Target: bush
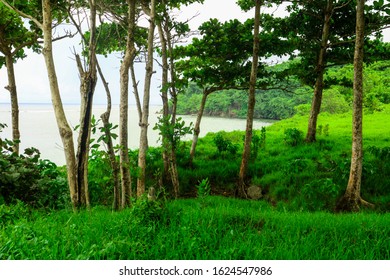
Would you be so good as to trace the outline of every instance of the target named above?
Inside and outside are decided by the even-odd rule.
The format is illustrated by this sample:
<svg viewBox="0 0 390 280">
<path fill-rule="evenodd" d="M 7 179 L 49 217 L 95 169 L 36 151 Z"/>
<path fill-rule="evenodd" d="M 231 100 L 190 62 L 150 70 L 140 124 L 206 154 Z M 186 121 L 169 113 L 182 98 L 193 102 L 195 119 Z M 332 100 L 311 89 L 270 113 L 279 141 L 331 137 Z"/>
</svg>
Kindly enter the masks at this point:
<svg viewBox="0 0 390 280">
<path fill-rule="evenodd" d="M 217 133 L 214 137 L 213 139 L 214 143 L 216 146 L 219 154 L 221 155 L 225 153 L 229 153 L 230 155 L 234 155 L 236 154 L 238 150 L 238 146 L 228 139 L 223 136 L 222 133 Z"/>
<path fill-rule="evenodd" d="M 35 148 L 31 148 L 25 149 L 24 154 L 17 155 L 12 151 L 13 141 L 0 138 L 0 196 L 2 201 L 7 204 L 13 203 L 21 201 L 35 207 L 43 207 L 56 208 L 63 207 L 67 199 L 67 184 L 65 174 L 59 170 L 57 166 L 52 162 L 48 160 L 44 160 L 40 159 L 40 152 Z M 5 127 L 2 124 L 1 128 Z"/>
<path fill-rule="evenodd" d="M 300 130 L 296 128 L 287 128 L 284 133 L 284 142 L 288 145 L 294 147 L 302 143 L 303 141 L 303 132 Z"/>
<path fill-rule="evenodd" d="M 157 200 L 149 201 L 145 195 L 136 200 L 132 205 L 131 211 L 133 222 L 139 223 L 141 225 L 151 225 L 156 223 L 160 221 L 163 216 L 164 212 L 165 206 L 162 200 Z"/>
<path fill-rule="evenodd" d="M 322 210 L 333 211 L 336 204 L 338 198 L 341 194 L 342 188 L 341 188 L 333 182 L 332 178 L 325 178 L 323 179 L 313 180 L 313 181 L 304 185 L 301 190 L 301 196 L 296 197 L 296 200 L 300 205 L 303 208 L 310 211 L 318 211 Z"/>
</svg>

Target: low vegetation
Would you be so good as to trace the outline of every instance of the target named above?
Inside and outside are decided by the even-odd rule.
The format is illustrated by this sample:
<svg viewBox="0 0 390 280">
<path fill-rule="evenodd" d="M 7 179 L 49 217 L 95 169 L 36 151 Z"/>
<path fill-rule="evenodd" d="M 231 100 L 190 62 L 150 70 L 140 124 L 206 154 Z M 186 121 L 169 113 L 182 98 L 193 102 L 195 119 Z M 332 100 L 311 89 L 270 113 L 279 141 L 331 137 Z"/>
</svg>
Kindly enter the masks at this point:
<svg viewBox="0 0 390 280">
<path fill-rule="evenodd" d="M 301 259 L 305 260 L 320 259 L 342 260 L 347 259 L 362 260 L 390 259 L 390 244 L 388 238 L 390 231 L 390 214 L 361 213 L 337 215 L 326 213 L 292 212 L 276 209 L 264 202 L 240 200 L 215 196 L 201 198 L 171 201 L 165 204 L 140 200 L 129 209 L 119 212 L 112 212 L 100 207 L 77 213 L 63 210 L 51 213 L 30 212 L 20 203 L 17 211 L 4 206 L 0 207 L 0 215 L 9 217 L 0 224 L 0 259 L 75 259 L 79 260 L 92 259 L 100 260 L 105 259 L 179 259 L 183 260 L 216 259 Z"/>
<path fill-rule="evenodd" d="M 352 117 L 350 112 L 339 114 L 321 113 L 319 118 L 317 141 L 311 145 L 303 141 L 308 117 L 297 115 L 255 132 L 252 143 L 252 151 L 249 172 L 252 185 L 260 187 L 263 195 L 260 201 L 235 199 L 235 188 L 243 145 L 243 131 L 210 133 L 199 140 L 197 152 L 193 162 L 189 164 L 189 142 L 178 142 L 177 157 L 181 199 L 172 200 L 172 186 L 162 177 L 163 166 L 161 148 L 149 148 L 147 156 L 147 186 L 156 188 L 157 200 L 149 201 L 144 197 L 133 201 L 132 207 L 119 212 L 110 211 L 113 199 L 113 184 L 108 157 L 101 143 L 92 146 L 89 170 L 89 182 L 92 209 L 74 213 L 71 207 L 64 169 L 47 160 L 41 159 L 37 150 L 28 148 L 20 157 L 12 153 L 13 141 L 1 139 L 0 167 L 2 175 L 0 179 L 0 259 L 389 259 L 390 245 L 388 237 L 390 226 L 390 195 L 388 187 L 390 183 L 390 129 L 388 122 L 390 115 L 390 106 L 383 103 L 380 110 L 366 110 L 364 118 L 364 158 L 362 184 L 362 197 L 375 205 L 375 209 L 364 209 L 360 214 L 334 214 L 335 204 L 343 193 L 347 183 L 350 165 Z M 132 163 L 136 167 L 137 149 L 129 152 Z M 136 168 L 132 170 L 133 181 L 139 176 Z"/>
</svg>

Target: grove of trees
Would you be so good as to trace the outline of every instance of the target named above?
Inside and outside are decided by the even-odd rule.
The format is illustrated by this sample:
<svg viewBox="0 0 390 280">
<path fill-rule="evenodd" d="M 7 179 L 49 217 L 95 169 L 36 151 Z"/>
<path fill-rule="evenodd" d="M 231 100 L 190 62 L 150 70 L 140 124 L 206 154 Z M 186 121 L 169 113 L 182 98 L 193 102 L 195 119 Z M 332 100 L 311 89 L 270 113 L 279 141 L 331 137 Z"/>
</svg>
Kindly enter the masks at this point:
<svg viewBox="0 0 390 280">
<path fill-rule="evenodd" d="M 59 133 L 63 142 L 68 187 L 73 210 L 90 207 L 89 172 L 93 172 L 91 137 L 94 129 L 92 114 L 94 91 L 99 79 L 103 82 L 107 96 L 107 110 L 101 117 L 103 124 L 101 141 L 108 148 L 105 154 L 110 164 L 107 173 L 113 186 L 113 209 L 118 210 L 129 206 L 135 198 L 144 197 L 148 190 L 167 186 L 171 196 L 177 198 L 181 195 L 179 163 L 194 171 L 198 167 L 194 163 L 203 113 L 208 110 L 207 103 L 216 100 L 225 104 L 223 108 L 214 110 L 216 114 L 246 117 L 246 127 L 240 165 L 236 169 L 234 192 L 237 197 L 246 198 L 252 181 L 250 164 L 262 141 L 253 131 L 253 120 L 257 117 L 281 119 L 297 113 L 309 115 L 305 143 L 315 145 L 318 126 L 317 121 L 322 107 L 336 110 L 336 102 L 342 111 L 353 103 L 352 155 L 350 169 L 350 177 L 346 191 L 336 208 L 343 211 L 358 211 L 361 205 L 373 206 L 361 198 L 363 145 L 362 138 L 362 108 L 380 110 L 379 102 L 385 104 L 390 102 L 389 94 L 381 92 L 375 96 L 375 85 L 366 84 L 368 94 L 364 94 L 363 69 L 372 69 L 377 61 L 389 61 L 389 44 L 382 41 L 381 31 L 390 26 L 390 2 L 378 0 L 367 3 L 363 0 L 305 0 L 293 1 L 271 0 L 240 0 L 236 2 L 243 11 L 253 11 L 253 17 L 243 22 L 232 20 L 225 22 L 214 19 L 204 22 L 194 34 L 189 28 L 188 22 L 179 22 L 174 15 L 181 7 L 204 2 L 203 0 L 125 0 L 52 1 L 48 0 L 20 1 L 0 0 L 0 66 L 7 67 L 8 83 L 7 89 L 11 95 L 13 137 L 11 152 L 6 144 L 1 143 L 3 153 L 20 155 L 18 143 L 24 139 L 19 132 L 17 87 L 18 80 L 13 71 L 13 64 L 25 55 L 26 47 L 42 54 L 45 61 L 51 96 Z M 80 37 L 82 52 L 74 55 L 80 78 L 80 122 L 77 128 L 79 136 L 76 146 L 73 140 L 74 132 L 67 120 L 61 95 L 53 53 L 53 41 L 76 35 L 67 33 L 59 37 L 54 36 L 54 28 L 70 22 Z M 156 170 L 154 185 L 148 184 L 147 169 L 155 163 L 147 157 L 152 151 L 148 142 L 151 81 L 156 72 L 156 62 L 162 70 L 160 93 L 162 105 L 162 115 L 156 127 L 161 136 L 163 168 Z M 110 124 L 111 92 L 99 64 L 104 63 L 104 56 L 113 52 L 120 53 L 120 68 L 118 72 L 120 87 L 119 145 L 115 147 L 113 141 L 117 137 L 113 131 L 116 124 Z M 141 130 L 137 155 L 128 148 L 129 122 L 137 122 Z M 129 97 L 131 90 L 135 96 L 139 119 L 135 120 L 128 119 Z M 133 66 L 136 62 L 145 64 L 143 89 L 139 89 L 138 78 Z M 177 117 L 178 113 L 192 113 L 198 116 L 193 128 Z M 182 137 L 193 132 L 191 149 L 182 154 L 180 142 Z M 280 17 L 272 13 L 276 6 L 287 11 L 287 16 Z M 283 58 L 283 63 L 272 65 L 273 57 Z M 268 114 L 268 105 L 277 108 Z M 344 72 L 346 77 L 334 76 Z M 326 102 L 333 102 L 331 106 L 326 107 Z M 353 72 L 353 79 L 346 78 Z"/>
</svg>

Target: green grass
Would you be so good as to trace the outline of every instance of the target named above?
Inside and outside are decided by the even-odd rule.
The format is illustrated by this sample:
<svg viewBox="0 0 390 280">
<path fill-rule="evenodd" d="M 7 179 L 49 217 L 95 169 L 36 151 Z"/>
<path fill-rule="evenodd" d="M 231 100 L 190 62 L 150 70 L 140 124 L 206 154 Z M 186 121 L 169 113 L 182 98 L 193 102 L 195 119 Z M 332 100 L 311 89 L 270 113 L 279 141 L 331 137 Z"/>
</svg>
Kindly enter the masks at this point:
<svg viewBox="0 0 390 280">
<path fill-rule="evenodd" d="M 29 215 L 24 215 L 4 224 L 0 228 L 0 259 L 178 259 L 182 260 L 235 259 L 292 259 L 303 260 L 332 259 L 336 260 L 349 259 L 358 259 L 373 260 L 390 258 L 390 214 L 361 213 L 337 215 L 324 212 L 297 212 L 285 211 L 282 206 L 277 209 L 262 201 L 249 201 L 218 197 L 207 197 L 203 199 L 194 199 L 170 201 L 162 209 L 159 204 L 138 203 L 131 209 L 116 213 L 111 212 L 104 208 L 95 208 L 90 211 L 84 211 L 75 214 L 67 211 L 44 213 L 33 212 Z"/>
<path fill-rule="evenodd" d="M 345 190 L 348 180 L 350 166 L 352 134 L 352 119 L 351 112 L 342 114 L 333 115 L 326 113 L 319 114 L 318 126 L 329 127 L 328 133 L 317 134 L 317 142 L 310 144 L 304 143 L 303 138 L 307 130 L 308 116 L 297 116 L 276 123 L 266 129 L 266 139 L 265 148 L 261 148 L 255 161 L 249 164 L 249 175 L 253 183 L 260 186 L 266 194 L 265 199 L 274 204 L 281 204 L 290 210 L 298 211 L 302 209 L 313 211 L 320 210 L 333 211 L 335 204 Z M 390 165 L 387 161 L 381 160 L 368 152 L 368 147 L 373 146 L 381 148 L 390 146 L 390 105 L 385 105 L 383 111 L 364 115 L 364 125 L 363 129 L 365 154 L 363 164 L 362 187 L 362 196 L 367 200 L 375 204 L 379 212 L 390 211 L 390 195 L 388 187 L 390 183 Z M 222 134 L 228 139 L 240 147 L 235 156 L 218 156 L 212 148 L 216 149 L 213 145 L 212 141 L 214 134 L 209 134 L 200 140 L 194 163 L 195 170 L 183 170 L 183 189 L 192 187 L 193 182 L 206 178 L 210 179 L 212 189 L 219 193 L 227 188 L 232 189 L 237 179 L 241 156 L 243 132 L 236 132 Z M 302 140 L 296 147 L 285 143 L 285 131 L 296 128 L 302 132 Z M 219 178 L 216 174 L 229 174 L 223 178 Z M 190 180 L 193 176 L 197 179 Z"/>
</svg>

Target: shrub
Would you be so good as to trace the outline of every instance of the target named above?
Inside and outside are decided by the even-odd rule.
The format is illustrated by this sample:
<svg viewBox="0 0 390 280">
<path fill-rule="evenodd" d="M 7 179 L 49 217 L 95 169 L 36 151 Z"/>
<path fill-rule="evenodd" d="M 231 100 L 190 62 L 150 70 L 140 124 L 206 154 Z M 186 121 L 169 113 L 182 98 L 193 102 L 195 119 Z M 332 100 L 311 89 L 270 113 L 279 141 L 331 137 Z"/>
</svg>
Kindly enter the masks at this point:
<svg viewBox="0 0 390 280">
<path fill-rule="evenodd" d="M 150 225 L 156 223 L 160 221 L 163 215 L 165 206 L 162 200 L 157 200 L 149 201 L 145 195 L 136 200 L 132 205 L 131 212 L 133 221 L 142 225 Z"/>
<path fill-rule="evenodd" d="M 227 139 L 219 132 L 214 136 L 213 141 L 217 148 L 219 154 L 221 155 L 226 152 L 232 155 L 234 155 L 236 154 L 238 150 L 238 146 L 234 144 L 233 143 L 231 140 Z"/>
<path fill-rule="evenodd" d="M 295 200 L 304 209 L 311 211 L 317 211 L 324 210 L 333 211 L 338 197 L 340 196 L 342 189 L 337 185 L 333 182 L 332 178 L 324 178 L 322 179 L 314 180 L 309 183 L 305 184 L 301 189 L 301 196 L 297 196 Z"/>
<path fill-rule="evenodd" d="M 303 142 L 303 132 L 300 130 L 296 128 L 287 128 L 284 133 L 284 142 L 288 145 L 293 147 L 298 145 Z"/>
<path fill-rule="evenodd" d="M 14 141 L 0 138 L 0 196 L 2 201 L 7 204 L 14 203 L 19 200 L 32 206 L 37 207 L 43 207 L 56 208 L 63 207 L 66 199 L 67 189 L 67 184 L 65 174 L 59 170 L 57 166 L 52 162 L 48 160 L 44 160 L 40 159 L 40 152 L 35 148 L 31 148 L 25 149 L 24 153 L 19 155 L 14 153 L 12 149 Z M 5 127 L 5 125 L 1 125 L 0 130 Z"/>
</svg>

